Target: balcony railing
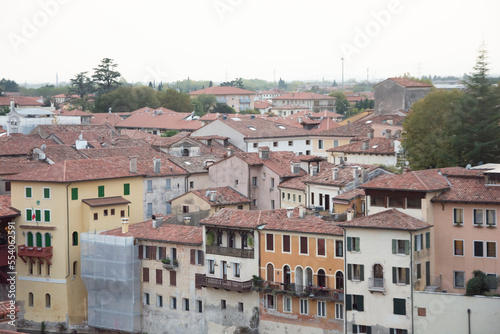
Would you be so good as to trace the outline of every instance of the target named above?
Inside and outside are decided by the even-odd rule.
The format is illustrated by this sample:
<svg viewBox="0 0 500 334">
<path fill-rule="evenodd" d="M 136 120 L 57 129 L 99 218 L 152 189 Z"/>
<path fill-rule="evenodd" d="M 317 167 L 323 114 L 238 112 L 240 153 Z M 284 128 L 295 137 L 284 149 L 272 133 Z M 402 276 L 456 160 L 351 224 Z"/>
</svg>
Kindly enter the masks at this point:
<svg viewBox="0 0 500 334">
<path fill-rule="evenodd" d="M 247 292 L 252 290 L 252 280 L 240 282 L 241 281 L 234 281 L 230 280 L 211 277 L 207 277 L 206 275 L 202 274 L 196 274 L 195 279 L 195 283 L 197 287 L 209 287 L 219 289 L 224 289 L 228 291 Z"/>
<path fill-rule="evenodd" d="M 22 259 L 25 263 L 27 263 L 27 259 L 26 258 L 33 260 L 32 258 L 36 258 L 40 260 L 45 259 L 50 265 L 51 263 L 49 259 L 52 258 L 53 252 L 52 246 L 46 247 L 23 246 L 18 246 L 18 257 Z"/>
<path fill-rule="evenodd" d="M 370 277 L 368 282 L 370 291 L 381 292 L 385 293 L 385 279 L 381 278 L 372 278 Z"/>
<path fill-rule="evenodd" d="M 207 245 L 206 248 L 206 253 L 209 254 L 220 255 L 236 257 L 245 258 L 254 258 L 254 249 L 244 249 L 225 247 L 220 246 L 216 245 Z"/>
<path fill-rule="evenodd" d="M 343 291 L 337 289 L 333 289 L 311 285 L 297 285 L 294 283 L 266 282 L 254 282 L 254 289 L 263 293 L 286 294 L 294 296 L 307 297 L 316 299 L 320 299 L 336 301 L 344 301 L 344 295 Z"/>
</svg>

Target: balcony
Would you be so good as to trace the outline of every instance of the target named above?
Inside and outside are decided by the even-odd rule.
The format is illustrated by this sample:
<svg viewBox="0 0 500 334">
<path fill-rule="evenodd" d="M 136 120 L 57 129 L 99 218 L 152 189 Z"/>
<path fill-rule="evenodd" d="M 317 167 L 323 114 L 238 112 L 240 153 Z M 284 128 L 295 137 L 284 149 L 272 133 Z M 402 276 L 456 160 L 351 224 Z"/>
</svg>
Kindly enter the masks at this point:
<svg viewBox="0 0 500 334">
<path fill-rule="evenodd" d="M 385 279 L 381 278 L 371 278 L 370 276 L 368 283 L 369 291 L 374 292 L 381 292 L 385 294 Z"/>
<path fill-rule="evenodd" d="M 209 287 L 217 289 L 224 289 L 228 291 L 247 292 L 252 291 L 252 280 L 240 282 L 241 281 L 234 281 L 230 280 L 211 277 L 207 277 L 206 275 L 202 274 L 196 274 L 195 279 L 195 285 L 198 287 Z"/>
<path fill-rule="evenodd" d="M 239 99 L 239 103 L 242 104 L 246 103 L 248 104 L 252 101 L 249 99 Z"/>
<path fill-rule="evenodd" d="M 206 248 L 206 253 L 209 254 L 220 255 L 236 257 L 253 259 L 254 257 L 254 249 L 240 249 L 236 248 L 224 247 L 216 245 L 207 245 Z"/>
<path fill-rule="evenodd" d="M 53 252 L 52 246 L 46 247 L 23 246 L 18 246 L 18 257 L 22 259 L 27 264 L 27 259 L 32 260 L 30 261 L 35 262 L 34 257 L 43 263 L 43 259 L 44 260 L 51 265 L 50 259 L 52 258 Z"/>
<path fill-rule="evenodd" d="M 254 282 L 254 289 L 258 291 L 263 293 L 282 294 L 286 294 L 292 296 L 303 297 L 307 297 L 320 300 L 325 300 L 341 302 L 344 301 L 344 294 L 342 290 L 328 288 L 311 285 L 297 285 L 294 283 L 266 282 Z"/>
</svg>

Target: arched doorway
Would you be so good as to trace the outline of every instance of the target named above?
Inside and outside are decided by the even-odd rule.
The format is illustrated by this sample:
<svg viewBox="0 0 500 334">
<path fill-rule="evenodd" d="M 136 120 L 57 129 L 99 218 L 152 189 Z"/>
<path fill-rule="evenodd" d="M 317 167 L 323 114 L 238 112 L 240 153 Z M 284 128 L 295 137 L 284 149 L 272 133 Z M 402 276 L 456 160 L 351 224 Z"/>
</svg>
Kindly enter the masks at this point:
<svg viewBox="0 0 500 334">
<path fill-rule="evenodd" d="M 265 279 L 269 282 L 274 282 L 274 266 L 272 264 L 268 264 L 266 269 L 267 273 L 267 278 Z"/>
</svg>

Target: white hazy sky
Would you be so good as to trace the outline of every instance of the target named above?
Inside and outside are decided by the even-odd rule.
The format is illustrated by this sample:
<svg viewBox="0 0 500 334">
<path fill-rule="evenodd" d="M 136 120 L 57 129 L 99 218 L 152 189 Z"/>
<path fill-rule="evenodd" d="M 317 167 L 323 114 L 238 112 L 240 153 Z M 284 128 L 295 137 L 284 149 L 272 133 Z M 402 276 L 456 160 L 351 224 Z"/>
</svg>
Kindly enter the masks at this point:
<svg viewBox="0 0 500 334">
<path fill-rule="evenodd" d="M 141 1 L 93 0 L 2 0 L 0 7 L 0 76 L 15 80 L 19 83 L 55 83 L 56 72 L 60 81 L 69 81 L 76 73 L 93 70 L 104 56 L 114 59 L 123 77 L 129 82 L 157 80 L 167 82 L 184 79 L 223 81 L 238 77 L 249 78 L 299 80 L 320 79 L 341 81 L 343 56 L 345 79 L 365 80 L 368 67 L 370 80 L 400 75 L 407 72 L 413 75 L 461 75 L 472 71 L 479 47 L 484 40 L 489 56 L 491 75 L 500 75 L 500 1 L 488 0 L 360 0 L 356 1 L 348 0 L 145 0 Z"/>
</svg>

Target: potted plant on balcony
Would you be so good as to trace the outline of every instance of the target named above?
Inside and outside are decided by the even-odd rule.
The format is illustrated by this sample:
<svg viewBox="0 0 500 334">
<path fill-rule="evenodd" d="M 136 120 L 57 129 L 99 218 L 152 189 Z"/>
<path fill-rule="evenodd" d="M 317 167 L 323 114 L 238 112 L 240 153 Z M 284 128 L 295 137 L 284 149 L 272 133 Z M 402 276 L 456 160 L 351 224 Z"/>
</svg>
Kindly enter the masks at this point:
<svg viewBox="0 0 500 334">
<path fill-rule="evenodd" d="M 161 259 L 161 262 L 164 264 L 170 264 L 170 262 L 171 262 L 169 258 L 168 257 L 166 258 Z"/>
<path fill-rule="evenodd" d="M 207 246 L 210 246 L 214 244 L 214 240 L 215 238 L 214 233 L 213 231 L 209 231 L 208 233 L 207 231 L 206 238 L 206 242 Z"/>
<path fill-rule="evenodd" d="M 178 263 L 177 259 L 174 259 L 173 262 L 173 266 L 178 266 Z"/>
<path fill-rule="evenodd" d="M 252 236 L 250 234 L 247 238 L 247 244 L 248 246 L 253 248 L 254 246 L 254 240 Z"/>
<path fill-rule="evenodd" d="M 259 290 L 262 286 L 262 283 L 263 281 L 261 277 L 256 275 L 253 275 L 252 278 L 252 285 L 255 290 Z"/>
</svg>

